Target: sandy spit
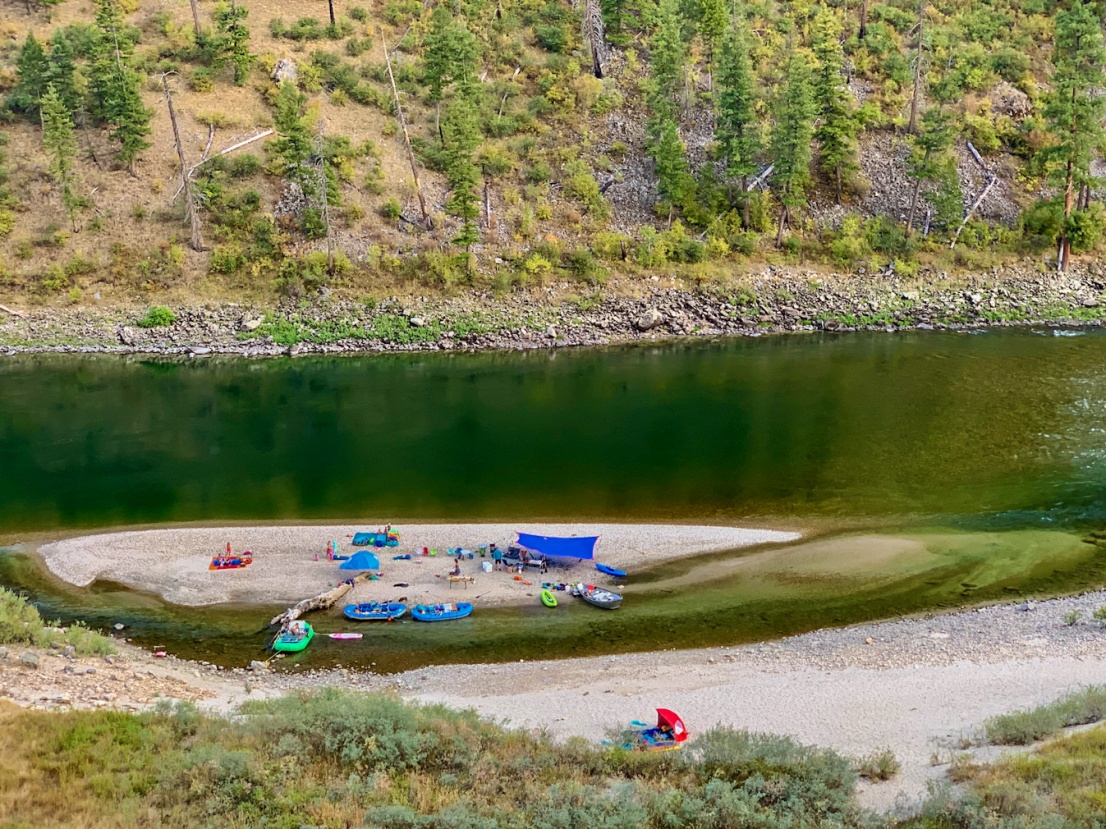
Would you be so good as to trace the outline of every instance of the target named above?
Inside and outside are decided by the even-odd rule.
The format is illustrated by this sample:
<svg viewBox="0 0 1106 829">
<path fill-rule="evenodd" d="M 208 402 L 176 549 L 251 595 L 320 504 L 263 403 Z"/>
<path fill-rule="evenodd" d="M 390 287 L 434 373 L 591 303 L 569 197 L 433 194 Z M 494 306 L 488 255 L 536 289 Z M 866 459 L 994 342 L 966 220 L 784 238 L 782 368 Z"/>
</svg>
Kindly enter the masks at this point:
<svg viewBox="0 0 1106 829">
<path fill-rule="evenodd" d="M 351 574 L 325 559 L 327 541 L 337 540 L 340 554 L 355 552 L 350 540 L 356 530 L 376 531 L 384 522 L 339 526 L 267 526 L 215 528 L 173 528 L 105 533 L 66 539 L 41 546 L 38 551 L 51 573 L 71 584 L 84 587 L 96 580 L 114 581 L 131 588 L 155 594 L 174 604 L 195 606 L 229 602 L 265 604 L 294 603 L 332 587 Z M 519 530 L 543 535 L 600 535 L 595 559 L 629 571 L 662 561 L 760 544 L 786 542 L 799 538 L 798 533 L 713 526 L 595 524 L 399 524 L 401 547 L 373 551 L 381 562 L 382 580 L 360 585 L 351 600 L 362 601 L 393 597 L 393 583 L 405 583 L 409 601 L 437 601 L 461 591 L 449 591 L 445 577 L 452 565 L 445 552 L 454 546 L 473 550 L 492 541 L 504 549 Z M 484 606 L 532 601 L 532 588 L 503 572 L 483 573 L 479 556 L 462 564 L 462 574 L 474 578 Z M 211 558 L 229 542 L 235 552 L 253 551 L 255 563 L 242 570 L 215 572 L 208 569 Z M 595 571 L 584 562 L 567 571 L 552 570 L 547 580 L 595 580 Z M 438 550 L 438 557 L 417 556 L 412 561 L 393 561 L 391 556 L 419 551 L 424 547 Z M 523 575 L 526 580 L 542 580 L 542 575 Z"/>
</svg>

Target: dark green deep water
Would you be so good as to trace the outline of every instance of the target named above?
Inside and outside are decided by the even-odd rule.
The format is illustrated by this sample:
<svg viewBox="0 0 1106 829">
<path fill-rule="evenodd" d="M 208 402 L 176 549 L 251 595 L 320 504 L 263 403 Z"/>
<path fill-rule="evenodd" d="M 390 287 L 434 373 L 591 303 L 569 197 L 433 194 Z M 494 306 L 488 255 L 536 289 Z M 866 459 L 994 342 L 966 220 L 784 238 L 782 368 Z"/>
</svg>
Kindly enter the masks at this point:
<svg viewBox="0 0 1106 829">
<path fill-rule="evenodd" d="M 373 660 L 387 668 L 429 661 L 514 658 L 741 641 L 837 623 L 1030 591 L 1052 592 L 1106 582 L 1095 546 L 1070 547 L 1071 535 L 1106 520 L 1106 335 L 1044 330 L 784 337 L 518 354 L 319 357 L 257 361 L 24 356 L 0 360 L 0 538 L 65 529 L 173 522 L 325 518 L 666 520 L 931 533 L 950 530 L 962 536 L 939 569 L 887 581 L 754 596 L 740 583 L 724 580 L 689 595 L 647 590 L 615 615 L 581 608 L 554 615 L 536 609 L 487 611 L 456 625 L 394 626 L 373 635 Z M 257 645 L 258 610 L 180 610 L 106 586 L 86 591 L 59 589 L 18 556 L 0 557 L 0 582 L 29 588 L 50 612 L 102 623 L 126 617 L 137 639 L 236 663 Z M 1037 559 L 991 552 L 984 584 L 977 576 L 989 549 L 1021 550 L 1019 533 L 1045 530 L 1058 538 L 1055 556 L 1044 543 Z M 351 646 L 324 643 L 303 658 L 350 662 Z M 645 576 L 656 581 L 680 571 L 673 565 Z"/>
</svg>

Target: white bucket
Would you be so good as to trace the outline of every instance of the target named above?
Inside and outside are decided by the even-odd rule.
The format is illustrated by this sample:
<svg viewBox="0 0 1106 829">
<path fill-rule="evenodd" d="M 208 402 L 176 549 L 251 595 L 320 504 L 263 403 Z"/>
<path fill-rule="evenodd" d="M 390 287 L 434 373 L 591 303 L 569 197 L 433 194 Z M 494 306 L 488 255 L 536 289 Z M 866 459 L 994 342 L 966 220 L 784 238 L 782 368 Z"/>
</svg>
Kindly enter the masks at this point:
<svg viewBox="0 0 1106 829">
<path fill-rule="evenodd" d="M 492 562 L 488 561 L 482 561 L 481 565 L 484 572 L 488 573 L 492 572 L 493 568 Z"/>
</svg>

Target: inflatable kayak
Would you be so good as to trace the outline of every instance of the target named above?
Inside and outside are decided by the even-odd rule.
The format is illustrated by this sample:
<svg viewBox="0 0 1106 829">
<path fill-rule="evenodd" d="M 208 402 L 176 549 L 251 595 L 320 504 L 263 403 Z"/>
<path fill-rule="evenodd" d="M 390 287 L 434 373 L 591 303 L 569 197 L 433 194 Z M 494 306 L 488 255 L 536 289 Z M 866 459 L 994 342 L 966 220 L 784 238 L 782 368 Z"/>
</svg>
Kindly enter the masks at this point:
<svg viewBox="0 0 1106 829">
<path fill-rule="evenodd" d="M 541 601 L 546 607 L 553 608 L 557 607 L 558 602 L 555 596 L 547 589 L 543 589 L 541 592 Z"/>
<path fill-rule="evenodd" d="M 425 622 L 430 622 L 460 619 L 471 615 L 474 609 L 472 603 L 453 603 L 435 605 L 417 605 L 412 611 L 412 615 L 415 620 Z"/>
<path fill-rule="evenodd" d="M 291 653 L 300 652 L 306 649 L 314 637 L 315 631 L 309 623 L 299 623 L 303 626 L 289 630 L 279 635 L 272 645 L 273 651 Z"/>
<path fill-rule="evenodd" d="M 610 566 L 599 563 L 595 563 L 595 567 L 598 571 L 616 578 L 624 578 L 628 575 L 626 572 Z"/>
<path fill-rule="evenodd" d="M 352 620 L 365 621 L 385 621 L 398 618 L 406 613 L 407 605 L 400 603 L 388 603 L 370 602 L 372 603 L 351 604 L 344 607 L 343 612 L 346 617 Z"/>
</svg>

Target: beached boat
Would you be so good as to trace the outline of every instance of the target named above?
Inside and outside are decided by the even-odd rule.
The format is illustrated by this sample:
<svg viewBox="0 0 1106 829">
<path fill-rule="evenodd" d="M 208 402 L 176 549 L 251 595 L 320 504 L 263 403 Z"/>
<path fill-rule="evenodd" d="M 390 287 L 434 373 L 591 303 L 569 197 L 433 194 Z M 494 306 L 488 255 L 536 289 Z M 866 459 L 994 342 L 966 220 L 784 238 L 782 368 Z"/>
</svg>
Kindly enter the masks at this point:
<svg viewBox="0 0 1106 829">
<path fill-rule="evenodd" d="M 573 588 L 573 594 L 579 597 L 590 604 L 603 609 L 619 609 L 623 596 L 595 586 L 579 583 Z"/>
<path fill-rule="evenodd" d="M 618 578 L 624 578 L 628 575 L 626 572 L 604 564 L 596 563 L 595 566 L 596 570 L 607 575 Z"/>
<path fill-rule="evenodd" d="M 407 610 L 407 605 L 400 603 L 388 603 L 373 602 L 369 603 L 353 604 L 344 606 L 343 613 L 347 618 L 359 621 L 386 621 L 401 617 Z"/>
<path fill-rule="evenodd" d="M 471 615 L 474 609 L 472 604 L 463 602 L 454 604 L 424 605 L 416 605 L 412 612 L 412 616 L 416 621 L 429 622 L 442 621 L 460 619 Z"/>
<path fill-rule="evenodd" d="M 280 634 L 272 645 L 273 651 L 292 653 L 304 651 L 314 637 L 315 632 L 311 625 L 305 622 L 294 623 L 290 629 Z"/>
<path fill-rule="evenodd" d="M 542 602 L 546 607 L 553 608 L 557 607 L 558 603 L 556 598 L 550 590 L 544 588 L 541 592 L 540 597 Z"/>
</svg>

